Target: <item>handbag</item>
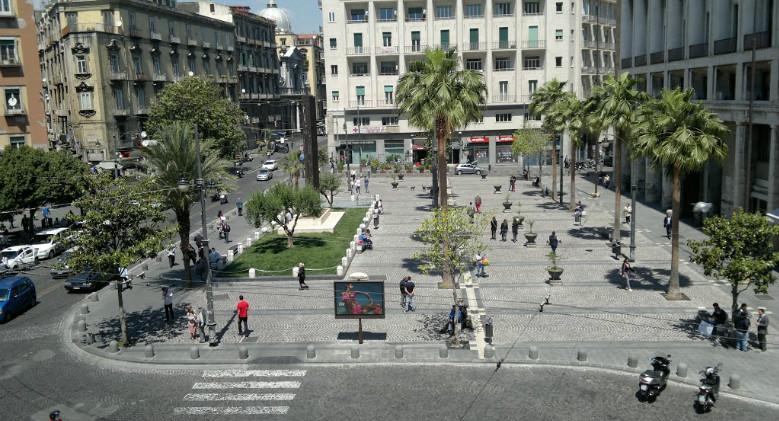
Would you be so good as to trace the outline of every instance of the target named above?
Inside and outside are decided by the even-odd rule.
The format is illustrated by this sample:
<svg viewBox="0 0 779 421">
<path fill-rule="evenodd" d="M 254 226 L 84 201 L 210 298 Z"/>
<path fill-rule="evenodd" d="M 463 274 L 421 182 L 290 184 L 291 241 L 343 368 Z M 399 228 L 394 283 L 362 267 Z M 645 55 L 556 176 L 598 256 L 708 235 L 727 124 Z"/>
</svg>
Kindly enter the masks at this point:
<svg viewBox="0 0 779 421">
<path fill-rule="evenodd" d="M 489 261 L 485 256 L 482 260 L 482 264 L 485 266 L 489 266 Z"/>
</svg>

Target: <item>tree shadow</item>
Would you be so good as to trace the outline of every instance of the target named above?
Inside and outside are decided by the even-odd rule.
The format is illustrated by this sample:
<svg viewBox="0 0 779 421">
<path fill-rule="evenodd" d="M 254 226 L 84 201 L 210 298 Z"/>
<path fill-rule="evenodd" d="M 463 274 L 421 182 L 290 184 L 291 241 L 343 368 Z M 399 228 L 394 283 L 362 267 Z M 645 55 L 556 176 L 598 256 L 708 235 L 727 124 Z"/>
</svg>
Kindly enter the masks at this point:
<svg viewBox="0 0 779 421">
<path fill-rule="evenodd" d="M 187 333 L 186 308 L 192 304 L 184 302 L 173 306 L 174 318 L 172 323 L 166 322 L 164 307 L 148 308 L 141 311 L 131 312 L 126 314 L 128 334 L 131 343 L 160 343 Z M 106 347 L 110 341 L 121 338 L 121 329 L 119 317 L 112 317 L 97 323 L 96 327 L 100 337 L 104 339 L 101 347 Z"/>
<path fill-rule="evenodd" d="M 420 267 L 420 262 L 415 259 L 408 257 L 402 259 L 401 267 L 405 270 L 415 274 L 421 274 L 423 273 Z M 433 274 L 432 272 L 428 274 Z"/>
<path fill-rule="evenodd" d="M 416 211 L 425 212 L 431 212 L 433 209 L 431 204 L 427 205 L 423 205 L 417 206 L 414 208 Z"/>
<path fill-rule="evenodd" d="M 546 202 L 548 203 L 539 204 L 535 205 L 536 207 L 541 208 L 547 210 L 565 210 L 559 203 L 555 202 Z"/>
<path fill-rule="evenodd" d="M 668 282 L 667 279 L 670 275 L 670 270 L 662 269 L 653 269 L 634 265 L 633 270 L 634 273 L 630 280 L 631 289 L 655 291 L 666 291 Z M 620 269 L 615 268 L 606 273 L 604 278 L 610 283 L 623 289 L 626 286 L 624 277 L 620 275 Z M 679 276 L 679 283 L 682 288 L 690 286 L 690 278 L 681 274 Z"/>
<path fill-rule="evenodd" d="M 571 236 L 575 238 L 586 240 L 608 240 L 609 236 L 609 230 L 604 227 L 578 227 L 569 229 L 567 233 Z"/>
<path fill-rule="evenodd" d="M 279 237 L 275 237 L 268 240 L 259 242 L 252 246 L 252 252 L 260 255 L 265 254 L 278 254 L 288 250 L 287 245 L 287 239 L 284 235 Z M 313 248 L 325 246 L 326 242 L 321 238 L 315 237 L 304 236 L 302 237 L 294 237 L 294 243 L 295 247 L 308 248 Z"/>
<path fill-rule="evenodd" d="M 526 196 L 530 196 L 537 197 L 542 196 L 542 192 L 539 190 L 532 190 L 530 191 L 523 191 L 522 194 Z"/>
<path fill-rule="evenodd" d="M 714 334 L 709 336 L 705 336 L 700 333 L 698 329 L 700 321 L 696 318 L 690 318 L 686 319 L 681 319 L 671 324 L 674 330 L 682 332 L 686 334 L 688 338 L 702 342 L 708 342 L 713 347 L 721 347 L 726 349 L 735 348 L 735 345 L 728 336 L 727 329 L 723 328 L 724 330 L 719 334 Z M 720 336 L 724 334 L 726 336 Z"/>
<path fill-rule="evenodd" d="M 384 332 L 379 332 L 363 331 L 363 340 L 386 341 L 388 335 Z M 339 332 L 337 336 L 337 340 L 345 340 L 354 341 L 358 340 L 358 332 Z"/>
</svg>

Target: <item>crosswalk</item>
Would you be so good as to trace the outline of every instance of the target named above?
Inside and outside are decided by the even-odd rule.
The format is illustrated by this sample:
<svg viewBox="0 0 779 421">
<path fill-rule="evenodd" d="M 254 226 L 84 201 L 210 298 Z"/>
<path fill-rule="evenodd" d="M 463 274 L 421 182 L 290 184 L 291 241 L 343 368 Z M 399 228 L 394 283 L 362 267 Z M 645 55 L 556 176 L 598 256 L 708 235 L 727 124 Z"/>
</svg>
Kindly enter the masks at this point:
<svg viewBox="0 0 779 421">
<path fill-rule="evenodd" d="M 201 415 L 208 416 L 231 415 L 285 415 L 289 410 L 289 404 L 295 398 L 296 394 L 292 393 L 301 387 L 301 380 L 306 374 L 306 370 L 263 370 L 228 369 L 224 370 L 205 370 L 202 375 L 203 380 L 193 383 L 192 392 L 185 395 L 183 399 L 184 405 L 173 409 L 174 415 L 185 415 L 190 416 Z"/>
</svg>

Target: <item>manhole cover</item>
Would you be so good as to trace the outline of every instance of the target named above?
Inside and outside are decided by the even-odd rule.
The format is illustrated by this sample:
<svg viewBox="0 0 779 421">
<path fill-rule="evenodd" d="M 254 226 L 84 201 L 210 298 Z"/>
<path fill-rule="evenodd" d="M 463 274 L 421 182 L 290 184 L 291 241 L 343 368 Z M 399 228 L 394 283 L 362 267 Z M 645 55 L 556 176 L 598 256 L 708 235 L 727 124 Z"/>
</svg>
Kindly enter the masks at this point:
<svg viewBox="0 0 779 421">
<path fill-rule="evenodd" d="M 756 297 L 754 298 L 761 300 L 773 300 L 773 297 L 767 294 L 758 294 L 754 296 Z"/>
<path fill-rule="evenodd" d="M 214 300 L 227 300 L 228 298 L 228 294 L 224 293 L 226 294 L 214 294 Z"/>
</svg>

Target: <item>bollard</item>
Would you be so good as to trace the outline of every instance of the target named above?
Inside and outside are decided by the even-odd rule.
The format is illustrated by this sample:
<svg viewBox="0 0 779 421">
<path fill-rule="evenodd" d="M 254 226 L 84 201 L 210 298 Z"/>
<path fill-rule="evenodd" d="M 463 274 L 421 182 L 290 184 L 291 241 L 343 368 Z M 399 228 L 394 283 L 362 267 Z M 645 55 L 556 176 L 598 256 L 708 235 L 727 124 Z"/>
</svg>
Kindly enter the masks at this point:
<svg viewBox="0 0 779 421">
<path fill-rule="evenodd" d="M 116 340 L 111 340 L 108 347 L 108 351 L 112 353 L 116 353 L 119 352 L 118 343 Z"/>
<path fill-rule="evenodd" d="M 240 359 L 247 359 L 249 355 L 248 350 L 249 349 L 245 346 L 242 345 L 238 347 L 238 354 Z"/>
<path fill-rule="evenodd" d="M 680 363 L 677 365 L 677 369 L 676 373 L 678 377 L 685 378 L 687 375 L 688 368 L 686 364 L 684 363 Z"/>
<path fill-rule="evenodd" d="M 350 248 L 349 247 L 346 251 L 346 256 L 350 261 L 353 255 L 353 250 Z"/>
<path fill-rule="evenodd" d="M 299 267 L 297 266 L 293 266 L 292 269 L 292 276 L 293 278 L 297 278 L 299 271 Z"/>
<path fill-rule="evenodd" d="M 529 351 L 528 355 L 531 360 L 537 360 L 539 357 L 539 351 L 537 347 L 533 346 L 531 346 L 529 350 Z"/>
<path fill-rule="evenodd" d="M 316 358 L 316 351 L 313 345 L 308 345 L 306 348 L 306 353 L 307 359 L 312 359 Z"/>
<path fill-rule="evenodd" d="M 374 199 L 375 201 L 379 201 L 380 200 L 380 196 L 379 194 L 375 194 Z"/>
<path fill-rule="evenodd" d="M 237 249 L 237 254 L 242 254 L 244 251 L 244 245 L 242 244 L 238 244 Z"/>
<path fill-rule="evenodd" d="M 88 300 L 94 302 L 98 302 L 99 300 L 99 295 L 96 293 L 94 292 L 90 294 L 89 293 Z"/>
<path fill-rule="evenodd" d="M 356 234 L 358 235 L 362 233 L 362 229 L 361 228 L 357 228 L 356 230 Z"/>
<path fill-rule="evenodd" d="M 198 359 L 200 356 L 199 349 L 197 346 L 194 346 L 190 347 L 190 358 L 193 359 Z"/>
<path fill-rule="evenodd" d="M 404 355 L 404 350 L 402 346 L 400 345 L 396 345 L 394 349 L 395 358 L 398 359 L 402 359 Z"/>
<path fill-rule="evenodd" d="M 360 224 L 359 227 L 361 231 L 365 229 L 366 227 L 365 222 L 367 222 L 367 218 L 363 218 L 363 223 Z"/>
<path fill-rule="evenodd" d="M 341 262 L 341 264 L 342 268 L 347 267 L 349 262 L 347 257 L 342 257 Z"/>
<path fill-rule="evenodd" d="M 145 347 L 145 357 L 148 358 L 153 358 L 155 355 L 154 347 L 153 344 L 147 344 Z"/>
<path fill-rule="evenodd" d="M 340 265 L 339 264 L 336 268 L 336 274 L 338 277 L 342 277 L 344 274 L 344 266 Z M 344 259 L 343 257 L 342 259 Z"/>
<path fill-rule="evenodd" d="M 491 359 L 494 357 L 495 353 L 494 347 L 491 345 L 487 344 L 485 347 L 484 352 L 484 358 L 487 359 Z"/>
<path fill-rule="evenodd" d="M 233 250 L 228 250 L 227 255 L 227 261 L 228 263 L 232 263 L 234 260 L 234 254 Z"/>
<path fill-rule="evenodd" d="M 259 240 L 261 234 L 260 231 L 254 231 L 254 240 Z"/>
<path fill-rule="evenodd" d="M 439 357 L 442 358 L 448 358 L 448 347 L 444 345 L 443 345 L 439 347 Z"/>
<path fill-rule="evenodd" d="M 250 268 L 249 271 L 249 278 L 254 279 L 256 276 L 256 269 L 252 268 Z"/>
<path fill-rule="evenodd" d="M 349 244 L 349 248 L 352 250 L 355 250 L 356 246 L 356 242 L 355 241 L 351 241 Z"/>
<path fill-rule="evenodd" d="M 78 331 L 82 332 L 86 332 L 87 330 L 87 326 L 85 320 L 81 319 L 77 321 Z"/>
<path fill-rule="evenodd" d="M 583 361 L 581 362 L 587 361 L 588 356 L 587 351 L 583 350 L 579 349 L 581 350 L 577 350 L 577 361 Z"/>
<path fill-rule="evenodd" d="M 740 387 L 740 376 L 737 374 L 732 374 L 729 381 L 728 386 L 732 389 L 739 389 Z"/>
<path fill-rule="evenodd" d="M 353 346 L 351 349 L 351 358 L 354 359 L 358 359 L 360 356 L 360 351 L 358 347 L 357 346 Z"/>
<path fill-rule="evenodd" d="M 89 314 L 89 309 L 87 304 L 83 304 L 80 309 L 80 313 L 83 314 Z"/>
<path fill-rule="evenodd" d="M 354 235 L 353 238 L 353 240 L 355 243 L 359 241 L 359 235 Z"/>
<path fill-rule="evenodd" d="M 629 355 L 628 357 L 628 361 L 627 363 L 628 367 L 634 368 L 637 367 L 638 363 L 638 357 L 634 355 Z"/>
<path fill-rule="evenodd" d="M 247 248 L 251 246 L 252 242 L 252 239 L 248 237 L 247 237 L 245 241 L 245 245 Z"/>
</svg>

